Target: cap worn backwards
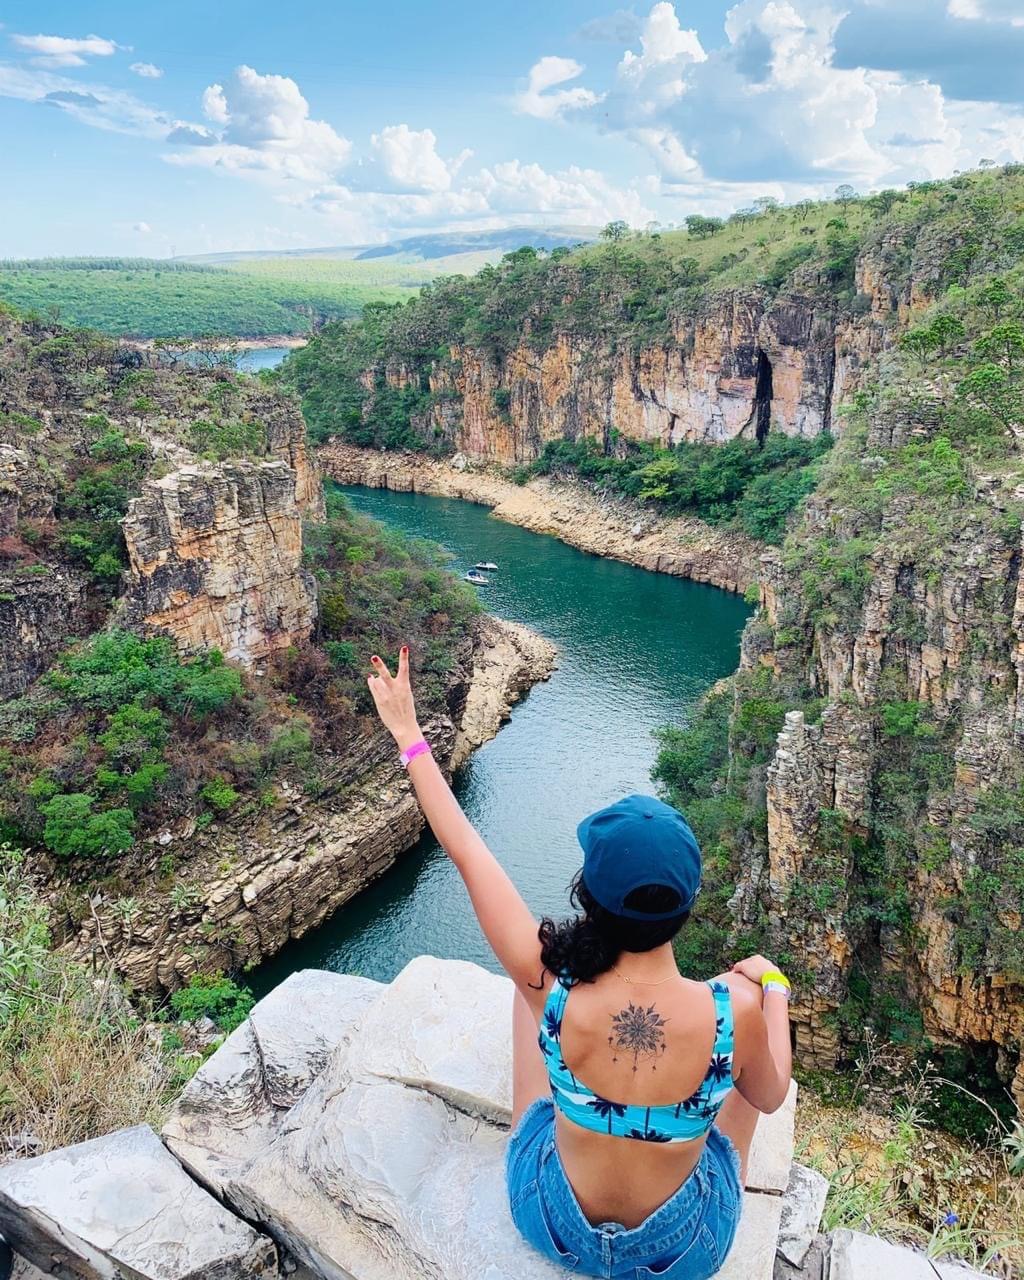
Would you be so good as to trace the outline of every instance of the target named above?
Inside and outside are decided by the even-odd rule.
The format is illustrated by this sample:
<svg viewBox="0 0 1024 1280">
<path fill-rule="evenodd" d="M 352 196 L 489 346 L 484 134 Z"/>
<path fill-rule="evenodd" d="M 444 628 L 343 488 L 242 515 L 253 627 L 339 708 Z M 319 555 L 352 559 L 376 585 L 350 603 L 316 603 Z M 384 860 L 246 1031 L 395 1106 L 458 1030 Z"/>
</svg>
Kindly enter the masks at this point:
<svg viewBox="0 0 1024 1280">
<path fill-rule="evenodd" d="M 635 920 L 660 921 L 690 911 L 701 889 L 701 856 L 699 846 L 685 818 L 678 810 L 652 797 L 634 794 L 585 818 L 576 829 L 584 853 L 583 880 L 592 897 L 609 912 Z M 649 912 L 625 905 L 632 891 L 647 885 L 664 886 L 677 892 L 680 904 L 669 910 Z"/>
</svg>

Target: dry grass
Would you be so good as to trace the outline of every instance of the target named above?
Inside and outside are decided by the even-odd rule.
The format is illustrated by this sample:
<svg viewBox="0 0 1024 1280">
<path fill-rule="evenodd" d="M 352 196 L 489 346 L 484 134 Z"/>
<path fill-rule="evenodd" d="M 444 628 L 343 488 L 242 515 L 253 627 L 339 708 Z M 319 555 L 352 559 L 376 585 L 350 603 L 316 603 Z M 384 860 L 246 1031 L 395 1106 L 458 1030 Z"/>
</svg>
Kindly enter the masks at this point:
<svg viewBox="0 0 1024 1280">
<path fill-rule="evenodd" d="M 165 1051 L 134 1012 L 110 973 L 99 979 L 78 964 L 50 950 L 45 907 L 34 888 L 24 853 L 0 844 L 0 1162 L 92 1138 L 115 1129 L 139 1123 L 158 1124 L 167 1105 L 195 1062 Z"/>
<path fill-rule="evenodd" d="M 0 1032 L 0 1075 L 4 1081 L 0 1097 L 0 1160 L 47 1151 L 141 1122 L 158 1126 L 177 1085 L 177 1075 L 141 1024 L 102 981 L 95 986 L 84 971 L 55 957 L 52 969 L 31 1010 Z"/>
<path fill-rule="evenodd" d="M 801 1091 L 797 1119 L 797 1158 L 826 1174 L 831 1185 L 822 1230 L 844 1227 L 870 1232 L 923 1248 L 933 1257 L 957 1257 L 1004 1280 L 1019 1280 L 1024 1274 L 1024 1178 L 1010 1172 L 1010 1160 L 996 1140 L 989 1147 L 976 1147 L 924 1124 L 912 1093 L 894 1098 L 891 1114 L 882 1114 L 872 1106 L 841 1107 L 825 1103 L 806 1085 Z"/>
</svg>

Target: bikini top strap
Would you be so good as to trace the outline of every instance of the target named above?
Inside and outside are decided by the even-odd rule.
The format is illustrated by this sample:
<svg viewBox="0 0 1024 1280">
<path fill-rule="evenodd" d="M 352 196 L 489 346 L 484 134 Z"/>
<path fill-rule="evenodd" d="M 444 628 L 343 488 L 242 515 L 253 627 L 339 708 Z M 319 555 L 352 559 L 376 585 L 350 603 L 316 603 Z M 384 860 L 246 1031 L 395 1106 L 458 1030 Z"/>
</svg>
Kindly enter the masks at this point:
<svg viewBox="0 0 1024 1280">
<path fill-rule="evenodd" d="M 713 979 L 708 984 L 713 994 L 716 1016 L 716 1035 L 713 1052 L 716 1056 L 732 1054 L 734 1047 L 734 1022 L 730 988 L 726 983 Z"/>
<path fill-rule="evenodd" d="M 562 976 L 557 976 L 553 982 L 544 1006 L 544 1016 L 549 1026 L 557 1026 L 560 1034 L 560 1026 L 570 988 Z"/>
</svg>

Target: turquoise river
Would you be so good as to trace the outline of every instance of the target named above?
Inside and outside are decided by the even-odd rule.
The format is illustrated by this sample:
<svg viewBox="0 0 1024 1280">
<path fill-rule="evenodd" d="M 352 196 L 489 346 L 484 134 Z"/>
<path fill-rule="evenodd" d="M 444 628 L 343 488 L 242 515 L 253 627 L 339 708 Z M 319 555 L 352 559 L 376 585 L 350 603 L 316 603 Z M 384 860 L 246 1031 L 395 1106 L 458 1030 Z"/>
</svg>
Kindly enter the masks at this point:
<svg viewBox="0 0 1024 1280">
<path fill-rule="evenodd" d="M 718 589 L 645 571 L 578 551 L 558 541 L 491 518 L 486 507 L 465 502 L 361 488 L 343 488 L 357 510 L 441 544 L 453 555 L 453 567 L 462 572 L 478 560 L 499 564 L 488 586 L 479 588 L 484 606 L 495 614 L 527 624 L 556 642 L 560 665 L 550 681 L 535 686 L 495 739 L 476 752 L 454 783 L 467 812 L 537 913 L 565 913 L 567 884 L 580 864 L 574 826 L 583 815 L 633 791 L 653 791 L 650 773 L 657 749 L 655 730 L 663 724 L 682 724 L 702 693 L 737 666 L 740 634 L 749 610 L 741 598 Z M 438 845 L 428 836 L 402 858 L 396 867 L 317 930 L 289 946 L 251 976 L 261 993 L 299 967 L 323 967 L 388 980 L 411 958 L 422 953 L 470 959 L 493 967 L 458 877 Z"/>
</svg>

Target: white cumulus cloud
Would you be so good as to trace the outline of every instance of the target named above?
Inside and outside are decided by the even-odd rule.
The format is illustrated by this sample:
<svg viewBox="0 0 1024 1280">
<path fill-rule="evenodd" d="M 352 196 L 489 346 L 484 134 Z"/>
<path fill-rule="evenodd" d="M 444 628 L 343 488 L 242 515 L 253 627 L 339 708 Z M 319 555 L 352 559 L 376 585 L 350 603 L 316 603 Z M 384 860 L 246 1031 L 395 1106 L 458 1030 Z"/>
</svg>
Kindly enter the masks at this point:
<svg viewBox="0 0 1024 1280">
<path fill-rule="evenodd" d="M 32 60 L 36 65 L 47 67 L 67 67 L 84 65 L 87 57 L 105 57 L 115 54 L 120 47 L 116 42 L 96 35 L 79 38 L 40 34 L 34 35 L 12 34 L 10 39 L 18 48 L 36 55 Z"/>
<path fill-rule="evenodd" d="M 144 79 L 158 79 L 162 77 L 164 73 L 161 68 L 151 63 L 145 62 L 132 62 L 129 69 L 135 74 Z"/>
<path fill-rule="evenodd" d="M 787 196 L 826 189 L 845 180 L 864 188 L 950 174 L 954 168 L 969 168 L 983 155 L 1002 160 L 1024 158 L 1021 111 L 983 103 L 951 105 L 939 86 L 918 75 L 835 65 L 835 36 L 845 12 L 824 0 L 741 0 L 725 14 L 725 43 L 706 52 L 695 32 L 682 28 L 674 5 L 663 0 L 651 8 L 640 37 L 641 50 L 624 53 L 598 119 L 602 128 L 628 136 L 652 158 L 664 182 L 695 192 L 716 189 L 723 202 L 730 187 L 738 194 L 759 183 L 779 183 Z M 965 16 L 994 17 L 1019 0 L 947 0 Z"/>
<path fill-rule="evenodd" d="M 366 190 L 417 193 L 450 191 L 455 175 L 473 153 L 465 149 L 450 160 L 445 159 L 437 152 L 437 137 L 431 129 L 414 130 L 404 123 L 384 127 L 370 138 L 371 159 L 360 166 L 352 183 Z"/>
<path fill-rule="evenodd" d="M 599 95 L 582 86 L 560 89 L 554 87 L 575 79 L 582 74 L 584 67 L 573 59 L 551 55 L 540 58 L 530 69 L 526 88 L 514 98 L 515 109 L 523 114 L 543 119 L 555 118 L 570 110 L 583 110 L 594 106 L 601 100 Z"/>
<path fill-rule="evenodd" d="M 168 141 L 186 144 L 186 149 L 169 153 L 166 159 L 178 165 L 194 165 L 244 174 L 313 183 L 329 181 L 348 161 L 352 143 L 337 133 L 329 123 L 310 118 L 309 104 L 292 78 L 272 74 L 262 74 L 243 64 L 225 85 L 213 84 L 205 90 L 202 101 L 204 113 L 215 129 L 175 128 Z"/>
</svg>

